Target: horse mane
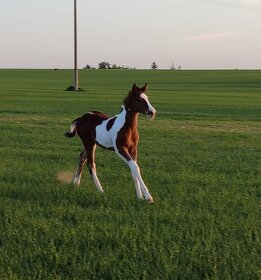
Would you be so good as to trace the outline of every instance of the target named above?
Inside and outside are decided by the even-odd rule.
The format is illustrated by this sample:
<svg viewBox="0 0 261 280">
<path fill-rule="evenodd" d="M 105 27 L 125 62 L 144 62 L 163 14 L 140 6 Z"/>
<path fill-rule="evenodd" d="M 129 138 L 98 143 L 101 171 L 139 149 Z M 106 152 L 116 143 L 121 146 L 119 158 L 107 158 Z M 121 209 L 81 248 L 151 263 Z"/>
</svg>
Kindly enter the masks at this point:
<svg viewBox="0 0 261 280">
<path fill-rule="evenodd" d="M 131 104 L 131 95 L 132 91 L 129 91 L 128 95 L 124 98 L 123 103 L 126 109 L 129 109 Z"/>
</svg>

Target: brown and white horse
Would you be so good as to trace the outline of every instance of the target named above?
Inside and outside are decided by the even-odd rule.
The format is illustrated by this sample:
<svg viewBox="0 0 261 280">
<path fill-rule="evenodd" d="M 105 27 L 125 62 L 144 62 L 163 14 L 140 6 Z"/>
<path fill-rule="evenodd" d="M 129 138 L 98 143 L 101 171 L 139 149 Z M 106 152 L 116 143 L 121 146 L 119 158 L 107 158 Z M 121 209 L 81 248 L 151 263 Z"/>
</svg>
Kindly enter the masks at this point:
<svg viewBox="0 0 261 280">
<path fill-rule="evenodd" d="M 84 148 L 80 155 L 78 165 L 74 179 L 74 185 L 79 187 L 83 167 L 87 160 L 87 166 L 97 188 L 102 193 L 103 189 L 97 176 L 96 167 L 94 160 L 95 156 L 96 145 L 100 146 L 103 148 L 114 151 L 127 163 L 131 171 L 133 179 L 135 184 L 137 197 L 140 199 L 146 199 L 149 203 L 153 203 L 153 199 L 141 176 L 139 167 L 137 163 L 137 147 L 139 139 L 139 136 L 137 128 L 138 118 L 138 113 L 142 113 L 152 119 L 156 116 L 156 110 L 152 107 L 146 94 L 146 92 L 148 87 L 146 83 L 141 89 L 134 84 L 131 90 L 124 100 L 120 113 L 114 117 L 110 117 L 103 113 L 96 111 L 92 111 L 74 120 L 65 136 L 71 138 L 77 133 L 82 141 Z"/>
</svg>

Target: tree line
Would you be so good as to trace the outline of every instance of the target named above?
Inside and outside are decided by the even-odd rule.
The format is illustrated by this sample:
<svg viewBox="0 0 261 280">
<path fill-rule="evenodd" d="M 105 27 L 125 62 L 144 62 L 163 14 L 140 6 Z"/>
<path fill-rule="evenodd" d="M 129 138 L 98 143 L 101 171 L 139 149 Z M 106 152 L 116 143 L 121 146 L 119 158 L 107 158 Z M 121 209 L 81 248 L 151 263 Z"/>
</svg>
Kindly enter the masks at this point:
<svg viewBox="0 0 261 280">
<path fill-rule="evenodd" d="M 127 66 L 120 66 L 114 63 L 115 64 L 110 64 L 109 62 L 105 61 L 99 63 L 97 69 L 135 69 L 135 67 L 133 68 L 131 68 Z M 91 66 L 88 64 L 82 69 L 96 69 L 96 68 Z"/>
<path fill-rule="evenodd" d="M 135 69 L 137 68 L 133 67 L 132 68 L 127 66 L 120 66 L 114 63 L 115 64 L 110 64 L 110 63 L 106 61 L 103 61 L 98 64 L 98 68 L 97 69 Z M 169 68 L 171 70 L 182 70 L 181 65 L 180 65 L 177 67 L 176 68 L 173 62 Z M 150 69 L 156 70 L 159 69 L 157 63 L 154 61 L 153 61 L 150 67 Z M 91 69 L 95 69 L 97 68 L 93 67 L 88 64 L 82 69 L 87 69 L 87 70 Z"/>
</svg>

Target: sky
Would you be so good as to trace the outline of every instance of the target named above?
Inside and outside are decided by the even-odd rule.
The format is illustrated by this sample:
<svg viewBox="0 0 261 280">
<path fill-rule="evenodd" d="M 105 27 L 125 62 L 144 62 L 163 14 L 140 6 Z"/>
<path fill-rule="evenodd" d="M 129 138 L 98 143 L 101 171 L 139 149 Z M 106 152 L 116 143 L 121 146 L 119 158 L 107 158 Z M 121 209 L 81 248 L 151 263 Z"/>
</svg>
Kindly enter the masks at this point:
<svg viewBox="0 0 261 280">
<path fill-rule="evenodd" d="M 261 0 L 128 0 L 77 0 L 78 8 L 78 65 L 80 69 L 88 64 L 96 68 L 99 62 L 105 61 L 139 69 L 149 68 L 154 60 L 160 69 L 168 69 L 173 63 L 176 67 L 180 66 L 184 69 L 261 69 Z M 0 0 L 0 68 L 73 68 L 73 0 Z"/>
</svg>

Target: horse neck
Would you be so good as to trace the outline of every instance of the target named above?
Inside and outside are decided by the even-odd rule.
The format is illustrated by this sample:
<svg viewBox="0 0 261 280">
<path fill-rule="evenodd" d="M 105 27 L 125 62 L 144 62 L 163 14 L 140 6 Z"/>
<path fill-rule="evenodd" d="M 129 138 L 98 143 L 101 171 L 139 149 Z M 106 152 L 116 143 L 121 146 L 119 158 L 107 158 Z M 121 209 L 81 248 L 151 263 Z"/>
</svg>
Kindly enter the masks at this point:
<svg viewBox="0 0 261 280">
<path fill-rule="evenodd" d="M 125 108 L 125 106 L 122 106 L 124 111 L 125 111 L 125 126 L 133 130 L 133 129 L 137 129 L 138 119 L 138 112 L 135 112 L 131 110 Z"/>
</svg>

